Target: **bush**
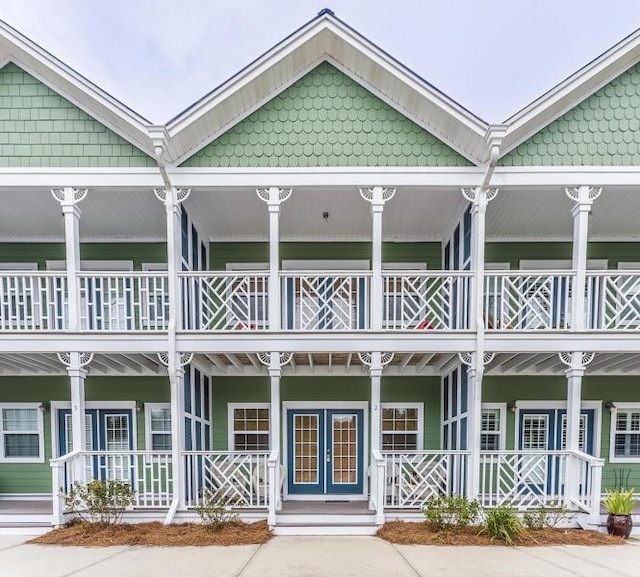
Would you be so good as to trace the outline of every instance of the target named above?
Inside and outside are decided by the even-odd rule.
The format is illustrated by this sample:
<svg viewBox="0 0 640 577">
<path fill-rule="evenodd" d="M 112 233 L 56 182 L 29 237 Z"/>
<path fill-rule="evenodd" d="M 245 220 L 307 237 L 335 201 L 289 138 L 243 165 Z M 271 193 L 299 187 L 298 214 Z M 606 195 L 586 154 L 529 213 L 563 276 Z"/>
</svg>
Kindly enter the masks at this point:
<svg viewBox="0 0 640 577">
<path fill-rule="evenodd" d="M 234 523 L 238 521 L 238 516 L 232 513 L 231 509 L 233 502 L 222 494 L 220 491 L 213 491 L 205 489 L 203 495 L 201 504 L 193 508 L 200 517 L 202 522 L 205 527 L 213 531 L 219 531 L 226 523 Z"/>
<path fill-rule="evenodd" d="M 128 482 L 120 480 L 110 480 L 104 481 L 94 480 L 87 483 L 74 483 L 70 490 L 64 497 L 66 507 L 84 522 L 103 525 L 111 525 L 120 521 L 126 508 L 132 505 L 134 497 L 134 492 Z"/>
<path fill-rule="evenodd" d="M 479 502 L 475 500 L 471 501 L 462 496 L 439 496 L 433 498 L 428 501 L 423 510 L 427 522 L 432 530 L 439 532 L 446 532 L 457 531 L 476 522 L 480 511 L 480 506 Z"/>
<path fill-rule="evenodd" d="M 517 511 L 511 507 L 505 506 L 494 508 L 485 513 L 484 525 L 481 529 L 480 533 L 486 533 L 490 538 L 493 543 L 496 539 L 504 541 L 508 545 L 513 545 L 515 541 L 521 534 L 523 530 L 523 526 L 517 515 Z"/>
<path fill-rule="evenodd" d="M 540 530 L 550 528 L 554 528 L 570 518 L 570 514 L 563 503 L 546 505 L 538 509 L 524 513 L 523 518 L 523 523 L 526 528 L 530 530 Z"/>
</svg>

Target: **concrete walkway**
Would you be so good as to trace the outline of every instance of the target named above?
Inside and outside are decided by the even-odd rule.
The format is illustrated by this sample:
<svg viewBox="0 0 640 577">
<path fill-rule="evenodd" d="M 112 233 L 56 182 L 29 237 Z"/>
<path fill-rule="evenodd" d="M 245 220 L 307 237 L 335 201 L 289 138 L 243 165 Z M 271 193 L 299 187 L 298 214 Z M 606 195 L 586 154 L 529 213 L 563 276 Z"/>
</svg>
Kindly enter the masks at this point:
<svg viewBox="0 0 640 577">
<path fill-rule="evenodd" d="M 373 537 L 276 537 L 263 546 L 184 548 L 148 548 L 140 547 L 74 548 L 28 545 L 23 537 L 0 537 L 0 577 L 188 577 L 308 577 L 330 576 L 335 577 L 403 577 L 456 575 L 504 577 L 542 576 L 547 577 L 581 576 L 598 577 L 637 577 L 640 566 L 640 541 L 634 540 L 623 546 L 599 547 L 560 546 L 540 548 L 395 546 Z"/>
</svg>

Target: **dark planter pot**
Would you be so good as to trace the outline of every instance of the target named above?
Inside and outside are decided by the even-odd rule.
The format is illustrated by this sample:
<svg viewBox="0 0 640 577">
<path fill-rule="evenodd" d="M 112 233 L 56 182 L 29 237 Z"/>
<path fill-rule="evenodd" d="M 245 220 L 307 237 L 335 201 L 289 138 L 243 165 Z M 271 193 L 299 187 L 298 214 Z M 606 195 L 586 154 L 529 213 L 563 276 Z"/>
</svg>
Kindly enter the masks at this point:
<svg viewBox="0 0 640 577">
<path fill-rule="evenodd" d="M 609 514 L 607 518 L 607 530 L 609 535 L 613 536 L 622 537 L 626 539 L 630 536 L 632 530 L 633 524 L 631 515 L 623 515 Z"/>
</svg>

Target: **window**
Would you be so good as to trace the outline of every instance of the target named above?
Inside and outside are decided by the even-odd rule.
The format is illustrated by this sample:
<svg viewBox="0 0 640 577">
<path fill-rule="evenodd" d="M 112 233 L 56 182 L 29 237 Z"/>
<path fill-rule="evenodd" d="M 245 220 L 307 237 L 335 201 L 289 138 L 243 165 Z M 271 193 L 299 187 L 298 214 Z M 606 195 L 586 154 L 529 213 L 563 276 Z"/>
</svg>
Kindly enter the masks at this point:
<svg viewBox="0 0 640 577">
<path fill-rule="evenodd" d="M 481 418 L 481 429 L 480 450 L 487 451 L 496 451 L 503 450 L 505 445 L 504 433 L 505 426 L 504 422 L 506 406 L 500 403 L 495 404 L 483 404 Z"/>
<path fill-rule="evenodd" d="M 43 421 L 42 414 L 36 404 L 18 404 L 10 406 L 4 404 L 0 409 L 0 430 L 1 460 L 7 462 L 43 462 L 44 458 L 43 433 Z"/>
<path fill-rule="evenodd" d="M 399 405 L 393 404 L 382 404 L 382 450 L 389 451 L 409 451 L 420 450 L 422 447 L 422 417 L 423 409 L 422 404 Z"/>
<path fill-rule="evenodd" d="M 268 451 L 270 447 L 269 423 L 269 408 L 268 404 L 251 405 L 241 404 L 228 404 L 229 418 L 229 449 L 237 451 Z"/>
<path fill-rule="evenodd" d="M 618 408 L 616 408 L 612 414 L 612 452 L 610 460 L 613 462 L 622 462 L 626 461 L 633 462 L 640 462 L 640 405 L 630 406 L 631 405 L 618 404 Z"/>
<path fill-rule="evenodd" d="M 171 414 L 170 405 L 166 404 L 155 404 L 145 403 L 146 417 L 146 431 L 147 437 L 146 442 L 146 446 L 149 450 L 166 451 L 172 450 L 171 429 Z"/>
</svg>

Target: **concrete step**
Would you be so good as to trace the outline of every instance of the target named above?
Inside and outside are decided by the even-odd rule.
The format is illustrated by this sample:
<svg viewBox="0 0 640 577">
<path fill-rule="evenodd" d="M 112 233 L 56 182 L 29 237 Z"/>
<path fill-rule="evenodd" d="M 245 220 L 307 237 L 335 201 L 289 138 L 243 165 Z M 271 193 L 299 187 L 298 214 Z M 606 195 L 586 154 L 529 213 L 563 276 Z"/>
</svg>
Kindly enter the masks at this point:
<svg viewBox="0 0 640 577">
<path fill-rule="evenodd" d="M 29 522 L 13 523 L 0 523 L 0 535 L 12 535 L 37 536 L 43 534 L 53 529 L 52 528 L 50 519 L 48 523 Z"/>
<path fill-rule="evenodd" d="M 366 512 L 365 514 L 353 514 L 349 513 L 335 514 L 305 513 L 280 513 L 276 514 L 276 525 L 282 524 L 293 525 L 306 525 L 318 523 L 323 524 L 349 525 L 350 524 L 375 524 L 375 514 Z"/>
<path fill-rule="evenodd" d="M 335 523 L 292 524 L 284 523 L 279 523 L 273 529 L 274 535 L 281 536 L 368 536 L 375 535 L 378 529 L 377 525 L 370 523 L 349 523 L 345 524 Z"/>
</svg>

